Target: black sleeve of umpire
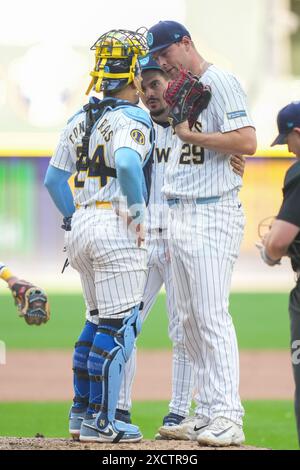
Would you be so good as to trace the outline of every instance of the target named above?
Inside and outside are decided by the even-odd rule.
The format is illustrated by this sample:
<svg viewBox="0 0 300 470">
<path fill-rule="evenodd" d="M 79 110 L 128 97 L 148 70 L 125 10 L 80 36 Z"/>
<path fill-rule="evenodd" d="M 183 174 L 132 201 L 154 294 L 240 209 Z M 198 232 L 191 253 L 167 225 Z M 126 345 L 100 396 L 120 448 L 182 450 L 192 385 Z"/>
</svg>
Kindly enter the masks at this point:
<svg viewBox="0 0 300 470">
<path fill-rule="evenodd" d="M 286 186 L 284 187 L 283 192 L 284 198 L 281 207 L 277 216 L 277 219 L 286 221 L 296 226 L 300 227 L 300 177 L 296 178 Z"/>
</svg>

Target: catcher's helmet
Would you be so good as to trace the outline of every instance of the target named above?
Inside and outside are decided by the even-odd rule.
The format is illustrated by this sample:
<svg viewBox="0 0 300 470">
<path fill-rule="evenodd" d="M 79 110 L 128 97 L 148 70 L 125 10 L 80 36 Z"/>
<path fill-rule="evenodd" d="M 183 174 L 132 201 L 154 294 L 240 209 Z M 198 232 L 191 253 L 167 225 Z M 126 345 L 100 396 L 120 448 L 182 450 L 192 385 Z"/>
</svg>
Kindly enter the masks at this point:
<svg viewBox="0 0 300 470">
<path fill-rule="evenodd" d="M 92 79 L 86 94 L 89 94 L 92 88 L 97 92 L 104 91 L 117 90 L 122 88 L 131 83 L 140 71 L 138 62 L 138 58 L 146 55 L 148 51 L 147 41 L 145 35 L 146 30 L 141 28 L 136 31 L 124 30 L 112 30 L 100 36 L 91 48 L 95 53 L 95 67 L 91 73 Z"/>
</svg>

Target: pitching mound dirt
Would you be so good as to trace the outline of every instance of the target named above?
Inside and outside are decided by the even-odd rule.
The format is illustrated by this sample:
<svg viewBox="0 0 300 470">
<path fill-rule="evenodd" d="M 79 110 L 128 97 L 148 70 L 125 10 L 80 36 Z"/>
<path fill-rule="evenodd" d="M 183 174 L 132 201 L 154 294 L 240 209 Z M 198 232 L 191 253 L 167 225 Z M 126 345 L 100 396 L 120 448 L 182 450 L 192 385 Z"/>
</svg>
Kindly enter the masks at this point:
<svg viewBox="0 0 300 470">
<path fill-rule="evenodd" d="M 83 450 L 95 450 L 99 451 L 116 450 L 123 450 L 125 451 L 132 450 L 194 450 L 198 452 L 200 450 L 209 450 L 213 449 L 218 450 L 257 450 L 257 448 L 250 446 L 219 448 L 200 447 L 197 442 L 185 441 L 166 441 L 144 440 L 139 443 L 108 444 L 98 443 L 81 443 L 66 439 L 31 438 L 22 438 L 7 437 L 3 438 L 0 438 L 0 450 Z"/>
</svg>

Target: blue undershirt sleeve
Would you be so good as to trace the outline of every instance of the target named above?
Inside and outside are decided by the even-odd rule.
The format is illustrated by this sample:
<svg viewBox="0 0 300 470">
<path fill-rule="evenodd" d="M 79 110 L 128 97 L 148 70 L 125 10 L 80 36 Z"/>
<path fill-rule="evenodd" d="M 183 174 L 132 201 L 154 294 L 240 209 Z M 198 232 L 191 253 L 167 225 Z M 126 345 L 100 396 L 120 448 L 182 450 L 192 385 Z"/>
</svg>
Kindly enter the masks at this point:
<svg viewBox="0 0 300 470">
<path fill-rule="evenodd" d="M 115 153 L 115 158 L 117 177 L 121 188 L 122 194 L 126 197 L 129 210 L 134 219 L 138 217 L 140 222 L 142 222 L 144 217 L 144 202 L 142 186 L 143 178 L 143 174 L 141 161 L 141 157 L 136 151 L 126 147 L 121 147 Z M 136 206 L 133 209 L 132 206 Z"/>
<path fill-rule="evenodd" d="M 71 217 L 75 210 L 73 195 L 69 185 L 68 180 L 72 174 L 70 172 L 56 168 L 50 164 L 47 170 L 45 177 L 44 183 L 53 201 L 58 209 L 64 217 Z"/>
</svg>

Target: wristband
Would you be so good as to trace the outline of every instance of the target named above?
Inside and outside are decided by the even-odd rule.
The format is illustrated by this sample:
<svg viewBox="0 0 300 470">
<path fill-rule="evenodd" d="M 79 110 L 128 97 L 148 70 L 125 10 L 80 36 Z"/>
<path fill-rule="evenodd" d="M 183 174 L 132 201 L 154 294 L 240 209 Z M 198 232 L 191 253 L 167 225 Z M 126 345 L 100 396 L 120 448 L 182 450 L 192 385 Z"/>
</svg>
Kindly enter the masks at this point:
<svg viewBox="0 0 300 470">
<path fill-rule="evenodd" d="M 280 259 L 275 260 L 273 259 L 267 254 L 266 249 L 264 246 L 261 251 L 261 256 L 264 262 L 270 266 L 273 266 L 277 264 L 280 264 Z"/>
<path fill-rule="evenodd" d="M 0 278 L 6 281 L 12 277 L 13 277 L 13 275 L 9 269 L 4 265 L 2 266 L 0 266 Z"/>
</svg>

